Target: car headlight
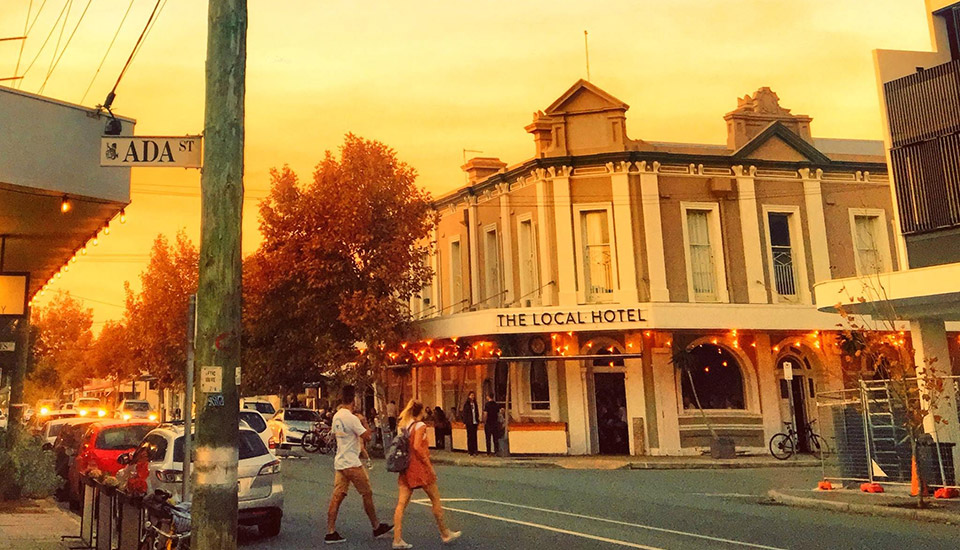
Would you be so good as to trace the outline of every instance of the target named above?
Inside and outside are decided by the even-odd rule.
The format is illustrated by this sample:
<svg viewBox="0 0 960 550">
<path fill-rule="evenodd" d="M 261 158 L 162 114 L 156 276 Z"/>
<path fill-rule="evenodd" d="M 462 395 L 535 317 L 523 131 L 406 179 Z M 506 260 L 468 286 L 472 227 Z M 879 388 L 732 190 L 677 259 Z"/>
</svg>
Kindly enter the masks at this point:
<svg viewBox="0 0 960 550">
<path fill-rule="evenodd" d="M 123 419 L 125 420 L 129 420 L 131 419 L 131 415 L 128 413 L 124 413 L 123 415 Z"/>
<path fill-rule="evenodd" d="M 87 414 L 87 410 L 83 409 L 82 409 L 80 410 L 79 411 L 79 416 L 86 416 Z"/>
<path fill-rule="evenodd" d="M 42 407 L 40 410 L 40 415 L 44 415 L 43 416 L 50 414 L 50 410 L 46 407 Z"/>
<path fill-rule="evenodd" d="M 106 411 L 103 409 L 99 409 L 97 413 L 98 416 L 101 417 L 105 417 L 106 415 Z"/>
<path fill-rule="evenodd" d="M 281 469 L 281 464 L 279 460 L 274 460 L 262 466 L 258 474 L 259 475 L 279 474 Z"/>
<path fill-rule="evenodd" d="M 157 419 L 157 415 L 152 413 L 150 414 L 149 415 L 149 420 L 152 421 L 156 421 Z"/>
</svg>

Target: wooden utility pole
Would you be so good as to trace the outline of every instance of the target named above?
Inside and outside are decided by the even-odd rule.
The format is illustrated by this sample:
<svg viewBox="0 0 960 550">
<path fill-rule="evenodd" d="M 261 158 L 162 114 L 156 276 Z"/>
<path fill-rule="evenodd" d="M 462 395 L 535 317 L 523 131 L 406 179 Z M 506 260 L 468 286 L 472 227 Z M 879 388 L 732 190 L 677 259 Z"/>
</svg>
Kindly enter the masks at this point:
<svg viewBox="0 0 960 550">
<path fill-rule="evenodd" d="M 193 534 L 191 547 L 200 550 L 233 550 L 237 548 L 238 471 L 238 395 L 236 380 L 240 364 L 241 298 L 241 225 L 243 188 L 244 109 L 247 14 L 247 0 L 209 0 L 204 145 L 201 185 L 202 206 L 199 280 L 197 297 L 196 390 L 197 415 L 194 459 L 193 512 Z"/>
<path fill-rule="evenodd" d="M 19 438 L 23 430 L 22 419 L 27 405 L 23 402 L 24 396 L 24 381 L 29 359 L 30 312 L 28 308 L 21 317 L 16 320 L 16 326 L 14 334 L 15 344 L 15 353 L 14 368 L 10 377 L 9 414 L 5 445 L 8 452 L 13 446 Z"/>
</svg>

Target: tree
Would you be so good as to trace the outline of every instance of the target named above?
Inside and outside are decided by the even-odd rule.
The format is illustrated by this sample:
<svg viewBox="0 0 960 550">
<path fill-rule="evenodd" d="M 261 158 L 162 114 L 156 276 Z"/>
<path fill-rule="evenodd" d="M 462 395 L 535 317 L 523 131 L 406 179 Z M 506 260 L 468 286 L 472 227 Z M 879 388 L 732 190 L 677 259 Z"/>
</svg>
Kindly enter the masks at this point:
<svg viewBox="0 0 960 550">
<path fill-rule="evenodd" d="M 91 309 L 83 307 L 80 301 L 72 297 L 69 292 L 59 291 L 46 307 L 35 309 L 31 323 L 36 327 L 32 344 L 32 350 L 35 362 L 29 374 L 31 382 L 48 389 L 50 393 L 62 389 L 81 389 L 86 380 L 95 375 L 85 358 L 93 340 L 92 326 L 93 322 L 93 314 Z"/>
<path fill-rule="evenodd" d="M 141 289 L 138 294 L 132 290 L 129 283 L 125 283 L 126 295 L 125 330 L 133 361 L 144 371 L 157 378 L 161 387 L 183 388 L 186 357 L 186 339 L 187 309 L 189 296 L 197 291 L 198 251 L 183 231 L 179 231 L 172 245 L 164 235 L 158 235 L 154 242 L 147 268 L 141 275 Z"/>
<path fill-rule="evenodd" d="M 382 380 L 386 356 L 383 351 L 399 341 L 410 331 L 408 302 L 433 275 L 421 260 L 434 249 L 429 237 L 437 222 L 429 193 L 416 186 L 416 171 L 398 159 L 394 150 L 381 143 L 347 134 L 338 159 L 329 150 L 316 168 L 311 182 L 303 185 L 288 167 L 272 171 L 271 194 L 260 204 L 260 227 L 264 240 L 257 252 L 245 264 L 245 363 L 253 373 L 244 377 L 253 384 L 271 381 L 290 387 L 315 378 L 324 370 L 342 376 L 341 365 L 357 356 L 355 344 L 363 341 L 368 351 L 350 374 L 354 381 L 363 384 Z"/>
<path fill-rule="evenodd" d="M 131 342 L 125 325 L 117 321 L 107 321 L 88 352 L 88 360 L 91 369 L 98 378 L 114 380 L 116 386 L 135 377 L 139 374 L 139 368 L 133 357 L 133 351 L 130 346 Z"/>
</svg>

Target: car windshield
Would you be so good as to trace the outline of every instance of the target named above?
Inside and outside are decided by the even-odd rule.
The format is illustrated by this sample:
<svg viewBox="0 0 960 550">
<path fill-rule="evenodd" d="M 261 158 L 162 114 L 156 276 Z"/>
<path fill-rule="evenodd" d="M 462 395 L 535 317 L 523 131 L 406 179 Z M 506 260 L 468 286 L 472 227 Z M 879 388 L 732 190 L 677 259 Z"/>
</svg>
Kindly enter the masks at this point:
<svg viewBox="0 0 960 550">
<path fill-rule="evenodd" d="M 128 401 L 123 404 L 123 409 L 129 411 L 142 412 L 146 412 L 150 410 L 149 402 L 144 401 Z"/>
<path fill-rule="evenodd" d="M 77 407 L 94 407 L 99 406 L 100 400 L 96 398 L 82 398 L 77 400 Z"/>
<path fill-rule="evenodd" d="M 315 422 L 320 421 L 320 417 L 315 411 L 309 410 L 287 410 L 284 414 L 285 420 L 292 421 L 298 421 Z"/>
<path fill-rule="evenodd" d="M 275 414 L 276 411 L 272 404 L 268 402 L 250 402 L 247 406 L 253 408 L 259 412 L 263 414 Z"/>
<path fill-rule="evenodd" d="M 145 435 L 153 429 L 155 425 L 141 424 L 130 425 L 105 428 L 99 435 L 96 441 L 96 448 L 104 450 L 124 450 L 136 447 L 140 444 Z"/>
<path fill-rule="evenodd" d="M 255 431 L 259 433 L 264 431 L 267 426 L 262 416 L 257 411 L 240 411 L 240 418 Z"/>
<path fill-rule="evenodd" d="M 269 452 L 259 435 L 254 432 L 247 430 L 240 430 L 238 440 L 239 460 L 247 459 L 265 455 Z M 184 438 L 181 436 L 174 441 L 174 448 L 173 461 L 182 463 L 184 456 Z"/>
<path fill-rule="evenodd" d="M 50 423 L 47 428 L 47 437 L 56 437 L 61 432 L 65 425 L 66 424 L 60 423 Z"/>
</svg>

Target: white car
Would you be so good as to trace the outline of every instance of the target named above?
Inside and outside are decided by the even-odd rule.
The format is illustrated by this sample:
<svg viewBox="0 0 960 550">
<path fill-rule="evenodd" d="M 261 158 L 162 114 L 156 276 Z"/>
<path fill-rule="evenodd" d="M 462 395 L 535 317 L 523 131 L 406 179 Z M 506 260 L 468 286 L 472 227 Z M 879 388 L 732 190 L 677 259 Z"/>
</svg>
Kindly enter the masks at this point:
<svg viewBox="0 0 960 550">
<path fill-rule="evenodd" d="M 280 533 L 283 510 L 283 487 L 280 471 L 280 462 L 255 431 L 241 424 L 238 441 L 239 462 L 238 475 L 239 521 L 241 525 L 256 525 L 261 535 L 266 537 L 275 536 Z M 147 482 L 148 494 L 152 494 L 158 488 L 175 495 L 179 495 L 183 479 L 182 464 L 184 457 L 184 429 L 182 425 L 164 424 L 149 432 L 144 438 L 138 449 L 146 452 L 149 462 Z M 126 455 L 128 461 L 132 452 Z"/>
<path fill-rule="evenodd" d="M 252 409 L 239 409 L 239 418 L 249 427 L 259 434 L 265 445 L 270 449 L 276 448 L 276 440 L 274 440 L 265 420 L 262 414 Z"/>
<path fill-rule="evenodd" d="M 77 416 L 71 412 L 68 416 L 62 416 L 46 421 L 43 426 L 39 435 L 45 440 L 43 447 L 45 449 L 52 449 L 57 437 L 64 426 L 72 423 Z"/>
<path fill-rule="evenodd" d="M 279 448 L 289 448 L 301 444 L 303 434 L 311 430 L 316 422 L 320 422 L 321 418 L 317 412 L 311 409 L 301 408 L 286 408 L 278 411 L 267 423 Z"/>
<path fill-rule="evenodd" d="M 115 417 L 122 420 L 145 419 L 152 421 L 156 421 L 158 417 L 157 412 L 152 411 L 149 402 L 144 400 L 128 400 L 122 402 L 115 413 Z"/>
<path fill-rule="evenodd" d="M 256 410 L 262 414 L 265 419 L 272 417 L 276 413 L 276 409 L 271 402 L 263 399 L 243 398 L 241 401 L 241 409 L 251 409 Z"/>
</svg>

